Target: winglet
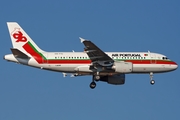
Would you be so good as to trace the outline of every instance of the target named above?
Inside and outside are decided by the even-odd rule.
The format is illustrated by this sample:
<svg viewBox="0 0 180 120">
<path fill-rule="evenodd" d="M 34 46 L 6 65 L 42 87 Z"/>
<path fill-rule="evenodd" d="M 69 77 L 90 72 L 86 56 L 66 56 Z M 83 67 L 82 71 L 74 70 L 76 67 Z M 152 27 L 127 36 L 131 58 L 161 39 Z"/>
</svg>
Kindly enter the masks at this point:
<svg viewBox="0 0 180 120">
<path fill-rule="evenodd" d="M 79 38 L 82 44 L 84 41 L 86 40 L 80 37 Z"/>
</svg>

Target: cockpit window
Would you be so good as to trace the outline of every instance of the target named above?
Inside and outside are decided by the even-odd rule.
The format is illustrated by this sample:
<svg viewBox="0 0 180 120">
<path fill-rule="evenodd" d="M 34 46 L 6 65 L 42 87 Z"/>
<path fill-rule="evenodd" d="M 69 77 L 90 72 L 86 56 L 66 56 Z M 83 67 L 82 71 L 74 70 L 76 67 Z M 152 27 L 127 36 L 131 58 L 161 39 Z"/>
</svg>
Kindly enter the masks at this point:
<svg viewBox="0 0 180 120">
<path fill-rule="evenodd" d="M 161 58 L 164 60 L 168 60 L 170 58 L 164 57 Z"/>
</svg>

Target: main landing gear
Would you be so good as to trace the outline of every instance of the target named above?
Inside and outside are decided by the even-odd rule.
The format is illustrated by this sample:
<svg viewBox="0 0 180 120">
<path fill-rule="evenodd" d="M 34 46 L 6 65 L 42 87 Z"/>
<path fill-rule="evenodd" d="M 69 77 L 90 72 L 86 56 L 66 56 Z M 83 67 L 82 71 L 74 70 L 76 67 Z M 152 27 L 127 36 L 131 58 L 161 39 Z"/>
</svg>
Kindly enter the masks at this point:
<svg viewBox="0 0 180 120">
<path fill-rule="evenodd" d="M 93 89 L 96 87 L 96 83 L 94 81 L 90 83 L 90 88 Z"/>
<path fill-rule="evenodd" d="M 153 85 L 155 84 L 155 81 L 153 79 L 153 72 L 150 72 L 150 84 Z"/>
<path fill-rule="evenodd" d="M 100 76 L 98 75 L 93 75 L 92 80 L 92 82 L 90 84 L 90 88 L 93 89 L 97 86 L 96 85 L 95 81 L 99 81 L 100 80 Z"/>
</svg>

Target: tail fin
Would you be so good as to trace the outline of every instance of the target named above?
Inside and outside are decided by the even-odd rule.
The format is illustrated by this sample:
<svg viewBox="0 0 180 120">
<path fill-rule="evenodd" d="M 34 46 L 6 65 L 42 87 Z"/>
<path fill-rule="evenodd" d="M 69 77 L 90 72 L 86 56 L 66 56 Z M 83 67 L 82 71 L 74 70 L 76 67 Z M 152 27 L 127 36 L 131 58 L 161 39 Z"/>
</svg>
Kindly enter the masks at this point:
<svg viewBox="0 0 180 120">
<path fill-rule="evenodd" d="M 34 49 L 39 52 L 44 52 L 44 51 L 40 49 L 28 35 L 20 26 L 18 23 L 14 22 L 7 22 L 7 24 L 9 31 L 10 37 L 12 41 L 13 48 L 15 48 L 23 52 L 24 53 L 28 53 L 28 48 L 26 47 L 28 43 L 33 49 Z"/>
</svg>

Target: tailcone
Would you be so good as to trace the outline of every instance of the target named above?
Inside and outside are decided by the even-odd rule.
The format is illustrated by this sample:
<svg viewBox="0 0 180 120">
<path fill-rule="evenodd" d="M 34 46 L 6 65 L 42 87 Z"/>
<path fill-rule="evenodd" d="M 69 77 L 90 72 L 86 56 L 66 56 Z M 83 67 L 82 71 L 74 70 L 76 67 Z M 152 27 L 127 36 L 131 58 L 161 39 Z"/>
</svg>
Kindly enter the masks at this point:
<svg viewBox="0 0 180 120">
<path fill-rule="evenodd" d="M 13 54 L 6 54 L 8 55 L 4 55 L 3 59 L 7 60 L 8 61 L 14 62 L 18 62 L 16 58 L 15 58 Z"/>
</svg>

